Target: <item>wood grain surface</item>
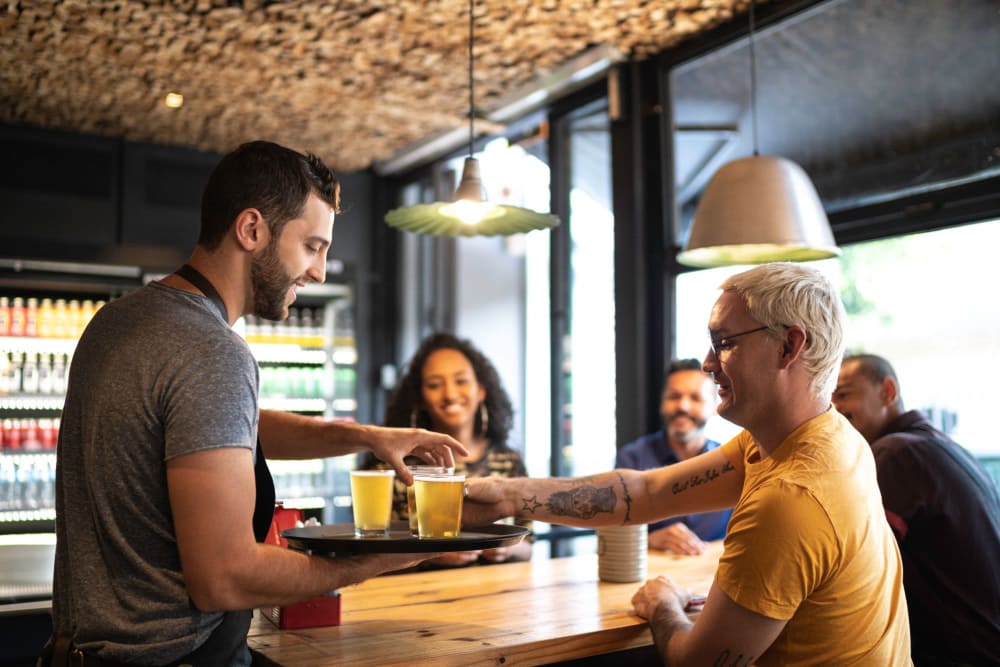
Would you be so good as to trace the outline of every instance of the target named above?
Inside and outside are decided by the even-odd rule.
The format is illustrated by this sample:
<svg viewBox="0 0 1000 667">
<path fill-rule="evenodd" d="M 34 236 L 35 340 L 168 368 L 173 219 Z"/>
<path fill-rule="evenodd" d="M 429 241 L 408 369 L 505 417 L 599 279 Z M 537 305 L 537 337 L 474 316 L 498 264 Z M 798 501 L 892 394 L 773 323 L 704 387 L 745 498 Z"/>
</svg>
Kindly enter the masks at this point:
<svg viewBox="0 0 1000 667">
<path fill-rule="evenodd" d="M 548 560 L 382 576 L 342 590 L 342 622 L 341 626 L 281 631 L 256 612 L 249 638 L 250 647 L 288 667 L 411 665 L 417 663 L 440 665 L 539 665 L 647 646 L 653 642 L 645 622 L 633 614 L 630 599 L 641 583 L 610 583 L 599 581 L 596 554 Z M 708 594 L 722 550 L 722 542 L 714 542 L 701 557 L 675 556 L 653 551 L 648 553 L 648 577 L 664 574 L 696 594 Z"/>
</svg>

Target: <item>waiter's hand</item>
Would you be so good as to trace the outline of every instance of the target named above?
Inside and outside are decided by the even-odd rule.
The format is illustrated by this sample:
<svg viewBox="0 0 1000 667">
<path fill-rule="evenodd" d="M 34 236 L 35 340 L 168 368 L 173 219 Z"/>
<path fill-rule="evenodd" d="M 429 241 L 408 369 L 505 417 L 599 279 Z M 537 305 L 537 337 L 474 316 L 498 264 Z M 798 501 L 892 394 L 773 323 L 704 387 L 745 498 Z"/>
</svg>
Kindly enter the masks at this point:
<svg viewBox="0 0 1000 667">
<path fill-rule="evenodd" d="M 407 569 L 414 567 L 425 561 L 432 560 L 450 554 L 444 553 L 419 553 L 415 554 L 409 553 L 378 553 L 374 554 L 361 554 L 347 557 L 350 558 L 369 559 L 381 574 Z"/>
<path fill-rule="evenodd" d="M 477 561 L 482 553 L 482 550 L 473 550 L 469 551 L 451 552 L 437 557 L 429 562 L 440 567 L 459 567 L 467 565 Z"/>
<path fill-rule="evenodd" d="M 417 456 L 430 465 L 449 467 L 455 467 L 455 452 L 461 455 L 468 455 L 466 448 L 451 436 L 416 428 L 393 428 L 370 426 L 369 440 L 368 445 L 377 458 L 391 465 L 396 472 L 397 477 L 407 485 L 413 484 L 412 476 L 404 462 L 405 457 L 411 455 Z"/>
<path fill-rule="evenodd" d="M 707 545 L 682 522 L 677 522 L 663 528 L 649 532 L 648 539 L 648 547 L 682 555 L 698 555 L 704 552 Z"/>
</svg>

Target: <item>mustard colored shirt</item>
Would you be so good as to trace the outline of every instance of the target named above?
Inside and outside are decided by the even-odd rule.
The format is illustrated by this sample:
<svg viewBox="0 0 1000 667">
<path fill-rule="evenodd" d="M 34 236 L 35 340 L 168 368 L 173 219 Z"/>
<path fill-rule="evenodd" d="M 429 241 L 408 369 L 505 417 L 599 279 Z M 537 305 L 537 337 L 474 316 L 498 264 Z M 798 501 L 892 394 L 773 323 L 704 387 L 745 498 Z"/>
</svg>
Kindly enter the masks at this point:
<svg viewBox="0 0 1000 667">
<path fill-rule="evenodd" d="M 738 605 L 769 618 L 787 620 L 785 628 L 756 664 L 762 667 L 769 665 L 871 665 L 881 667 L 911 665 L 909 627 L 899 551 L 883 510 L 872 453 L 866 441 L 832 407 L 794 430 L 770 457 L 761 459 L 762 451 L 746 430 L 722 447 L 729 461 L 746 473 L 743 490 L 731 518 L 717 575 L 717 584 Z"/>
</svg>

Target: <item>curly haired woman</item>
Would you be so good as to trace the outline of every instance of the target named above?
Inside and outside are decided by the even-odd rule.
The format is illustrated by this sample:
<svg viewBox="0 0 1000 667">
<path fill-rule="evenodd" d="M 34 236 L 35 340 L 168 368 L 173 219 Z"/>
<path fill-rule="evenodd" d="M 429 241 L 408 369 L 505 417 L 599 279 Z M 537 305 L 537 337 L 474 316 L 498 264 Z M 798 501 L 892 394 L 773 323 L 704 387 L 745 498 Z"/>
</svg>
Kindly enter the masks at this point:
<svg viewBox="0 0 1000 667">
<path fill-rule="evenodd" d="M 470 455 L 456 458 L 456 472 L 472 477 L 492 476 L 515 477 L 527 475 L 521 455 L 507 445 L 513 414 L 511 402 L 492 362 L 469 341 L 447 333 L 436 333 L 425 338 L 407 366 L 407 370 L 393 391 L 387 408 L 384 422 L 386 426 L 414 426 L 450 435 L 467 447 Z M 441 567 L 456 567 L 478 562 L 490 563 L 530 559 L 532 542 L 525 540 L 515 546 L 473 551 L 453 552 L 426 562 Z M 393 518 L 407 520 L 406 487 L 397 480 L 393 508 Z M 362 459 L 360 468 L 382 467 L 382 462 L 367 453 Z"/>
</svg>

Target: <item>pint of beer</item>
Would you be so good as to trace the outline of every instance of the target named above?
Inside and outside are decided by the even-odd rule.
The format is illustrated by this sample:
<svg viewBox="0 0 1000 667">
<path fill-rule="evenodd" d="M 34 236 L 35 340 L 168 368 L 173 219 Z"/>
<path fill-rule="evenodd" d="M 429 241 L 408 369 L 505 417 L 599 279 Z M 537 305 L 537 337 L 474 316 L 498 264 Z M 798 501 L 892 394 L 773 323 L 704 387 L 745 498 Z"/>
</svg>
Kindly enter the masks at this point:
<svg viewBox="0 0 1000 667">
<path fill-rule="evenodd" d="M 351 488 L 355 533 L 356 537 L 383 537 L 387 535 L 391 518 L 394 470 L 357 470 L 351 472 Z"/>
<path fill-rule="evenodd" d="M 415 485 L 412 484 L 406 487 L 407 491 L 407 510 L 410 530 L 412 535 L 418 536 L 419 534 L 415 495 Z M 454 467 L 449 467 L 425 465 L 411 465 L 407 467 L 413 475 L 422 474 L 430 474 L 437 475 L 454 473 Z"/>
<path fill-rule="evenodd" d="M 430 474 L 416 473 L 414 477 L 414 488 L 417 513 L 418 534 L 420 538 L 441 538 L 458 537 L 460 533 L 465 474 Z"/>
</svg>

